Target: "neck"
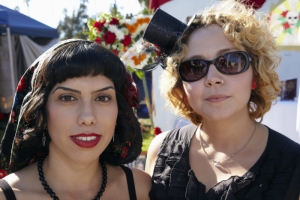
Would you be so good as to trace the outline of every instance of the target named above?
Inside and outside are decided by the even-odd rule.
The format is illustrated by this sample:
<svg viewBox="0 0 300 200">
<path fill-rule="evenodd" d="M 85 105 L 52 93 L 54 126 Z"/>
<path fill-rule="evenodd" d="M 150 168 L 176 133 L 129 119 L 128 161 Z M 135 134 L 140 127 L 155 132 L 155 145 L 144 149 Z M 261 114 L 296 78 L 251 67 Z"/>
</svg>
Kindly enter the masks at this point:
<svg viewBox="0 0 300 200">
<path fill-rule="evenodd" d="M 230 122 L 226 121 L 222 121 L 214 122 L 207 120 L 203 120 L 203 123 L 198 127 L 200 127 L 197 131 L 196 138 L 201 141 L 206 145 L 213 151 L 233 153 L 239 150 L 243 145 L 247 143 L 254 131 L 256 122 L 249 118 L 246 120 L 239 120 L 235 122 L 234 120 L 230 120 Z M 199 137 L 201 132 L 201 138 Z M 256 128 L 255 132 L 258 130 Z"/>
<path fill-rule="evenodd" d="M 58 188 L 64 188 L 67 190 L 71 190 L 75 188 L 89 188 L 93 185 L 100 185 L 100 181 L 102 176 L 102 170 L 98 159 L 91 163 L 87 164 L 75 163 L 63 157 L 51 154 L 51 152 L 45 159 L 43 165 L 43 170 L 47 181 L 51 186 L 53 183 L 53 189 Z"/>
</svg>

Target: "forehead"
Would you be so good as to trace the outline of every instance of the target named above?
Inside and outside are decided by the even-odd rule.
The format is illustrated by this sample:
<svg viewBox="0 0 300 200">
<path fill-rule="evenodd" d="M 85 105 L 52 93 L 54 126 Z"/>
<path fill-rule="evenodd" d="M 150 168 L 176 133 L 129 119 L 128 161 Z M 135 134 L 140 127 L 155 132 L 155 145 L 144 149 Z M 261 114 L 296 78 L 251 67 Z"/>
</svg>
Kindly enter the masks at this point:
<svg viewBox="0 0 300 200">
<path fill-rule="evenodd" d="M 187 54 L 185 57 L 187 58 L 195 56 L 200 55 L 204 57 L 212 59 L 220 53 L 228 51 L 237 50 L 244 50 L 244 48 L 236 48 L 233 42 L 229 40 L 223 31 L 223 30 L 220 26 L 213 24 L 208 26 L 199 28 L 192 33 L 187 43 L 188 49 Z"/>
</svg>

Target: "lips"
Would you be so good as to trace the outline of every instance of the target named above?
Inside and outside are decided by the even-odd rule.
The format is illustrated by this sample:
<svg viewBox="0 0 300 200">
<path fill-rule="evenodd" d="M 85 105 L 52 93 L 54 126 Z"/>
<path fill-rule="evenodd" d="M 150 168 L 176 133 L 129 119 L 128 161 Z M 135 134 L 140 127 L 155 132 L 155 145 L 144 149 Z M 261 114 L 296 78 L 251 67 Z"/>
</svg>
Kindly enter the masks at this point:
<svg viewBox="0 0 300 200">
<path fill-rule="evenodd" d="M 213 96 L 209 96 L 206 100 L 210 101 L 211 102 L 220 102 L 227 99 L 228 98 L 230 98 L 228 96 L 224 95 L 211 95 Z"/>
<path fill-rule="evenodd" d="M 99 142 L 102 136 L 94 133 L 89 134 L 81 133 L 82 134 L 73 135 L 71 136 L 71 140 L 77 145 L 83 148 L 91 148 L 97 145 Z"/>
</svg>

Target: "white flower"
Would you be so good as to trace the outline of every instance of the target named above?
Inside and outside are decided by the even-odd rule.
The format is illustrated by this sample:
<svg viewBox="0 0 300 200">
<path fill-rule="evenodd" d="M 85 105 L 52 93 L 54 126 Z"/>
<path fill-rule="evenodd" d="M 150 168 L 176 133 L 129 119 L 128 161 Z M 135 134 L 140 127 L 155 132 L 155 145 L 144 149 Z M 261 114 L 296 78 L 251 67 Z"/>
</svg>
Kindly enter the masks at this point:
<svg viewBox="0 0 300 200">
<path fill-rule="evenodd" d="M 125 35 L 124 34 L 122 30 L 118 29 L 119 28 L 115 25 L 109 25 L 108 28 L 109 31 L 114 33 L 116 36 L 117 40 L 119 40 L 119 41 L 123 39 Z"/>
</svg>

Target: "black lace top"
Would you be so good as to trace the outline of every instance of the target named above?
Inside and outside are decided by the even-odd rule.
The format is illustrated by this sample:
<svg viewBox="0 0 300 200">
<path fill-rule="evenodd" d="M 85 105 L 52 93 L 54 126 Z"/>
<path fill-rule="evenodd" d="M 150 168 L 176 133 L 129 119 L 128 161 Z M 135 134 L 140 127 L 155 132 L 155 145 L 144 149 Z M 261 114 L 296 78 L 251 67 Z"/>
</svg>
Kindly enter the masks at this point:
<svg viewBox="0 0 300 200">
<path fill-rule="evenodd" d="M 226 180 L 220 182 L 214 186 L 205 194 L 205 185 L 198 181 L 194 173 L 189 164 L 189 149 L 190 141 L 194 134 L 197 128 L 195 125 L 191 124 L 180 129 L 176 129 L 170 132 L 166 137 L 163 142 L 156 161 L 152 178 L 153 184 L 150 194 L 150 199 L 165 199 L 182 200 L 180 199 L 193 200 L 195 199 L 200 200 L 236 200 L 240 199 L 255 200 L 276 200 L 289 199 L 293 198 L 298 199 L 300 183 L 300 161 L 300 145 L 277 132 L 269 128 L 269 135 L 266 148 L 259 159 L 249 171 L 242 176 L 233 176 Z M 289 194 L 289 198 L 284 198 L 287 193 Z"/>
</svg>

